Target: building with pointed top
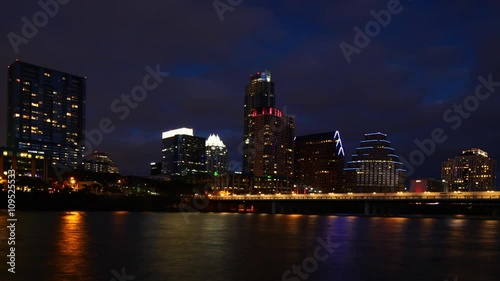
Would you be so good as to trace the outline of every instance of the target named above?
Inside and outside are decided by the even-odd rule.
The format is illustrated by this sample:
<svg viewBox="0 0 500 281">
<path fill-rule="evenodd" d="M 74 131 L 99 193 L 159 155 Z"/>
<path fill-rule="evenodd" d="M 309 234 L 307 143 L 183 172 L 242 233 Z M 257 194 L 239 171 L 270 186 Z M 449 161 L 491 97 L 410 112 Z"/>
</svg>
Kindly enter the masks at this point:
<svg viewBox="0 0 500 281">
<path fill-rule="evenodd" d="M 206 155 L 206 162 L 207 170 L 208 174 L 211 174 L 215 175 L 228 172 L 228 162 L 227 147 L 223 142 L 218 135 L 214 134 L 210 134 L 209 138 L 205 141 Z"/>
<path fill-rule="evenodd" d="M 299 188 L 308 190 L 312 192 L 320 192 L 324 193 L 335 192 L 341 192 L 343 187 L 344 151 L 339 131 L 320 133 L 295 137 L 295 169 L 294 173 L 296 182 Z"/>
</svg>

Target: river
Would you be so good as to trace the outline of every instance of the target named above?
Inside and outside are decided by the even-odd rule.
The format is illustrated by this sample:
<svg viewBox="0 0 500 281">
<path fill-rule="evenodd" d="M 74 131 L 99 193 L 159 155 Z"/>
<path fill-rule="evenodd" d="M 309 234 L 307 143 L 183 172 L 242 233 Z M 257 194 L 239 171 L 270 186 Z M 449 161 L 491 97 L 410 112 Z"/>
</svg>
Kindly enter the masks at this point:
<svg viewBox="0 0 500 281">
<path fill-rule="evenodd" d="M 15 233 L 15 274 L 8 272 L 9 265 L 3 262 L 0 280 L 94 281 L 99 280 L 122 281 L 205 280 L 209 281 L 262 280 L 329 280 L 390 281 L 497 280 L 500 276 L 500 221 L 458 218 L 415 218 L 248 214 L 218 213 L 140 213 L 118 212 L 18 212 Z M 4 227 L 0 229 L 1 252 L 5 262 L 10 250 L 8 244 L 9 228 Z M 0 219 L 6 223 L 8 212 L 1 210 Z"/>
</svg>

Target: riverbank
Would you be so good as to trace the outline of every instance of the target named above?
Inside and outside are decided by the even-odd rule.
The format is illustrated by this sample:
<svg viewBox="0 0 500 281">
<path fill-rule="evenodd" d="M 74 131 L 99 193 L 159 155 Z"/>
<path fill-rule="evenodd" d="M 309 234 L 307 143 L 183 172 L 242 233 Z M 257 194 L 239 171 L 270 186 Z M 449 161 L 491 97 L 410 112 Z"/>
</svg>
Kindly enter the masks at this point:
<svg viewBox="0 0 500 281">
<path fill-rule="evenodd" d="M 81 194 L 77 193 L 65 194 L 31 193 L 16 193 L 15 202 L 16 210 L 25 211 L 139 211 L 148 211 L 157 212 L 178 211 L 175 201 L 179 200 L 169 196 L 136 196 Z M 7 209 L 7 193 L 2 191 L 3 198 L 6 198 L 0 205 L 1 209 Z"/>
</svg>

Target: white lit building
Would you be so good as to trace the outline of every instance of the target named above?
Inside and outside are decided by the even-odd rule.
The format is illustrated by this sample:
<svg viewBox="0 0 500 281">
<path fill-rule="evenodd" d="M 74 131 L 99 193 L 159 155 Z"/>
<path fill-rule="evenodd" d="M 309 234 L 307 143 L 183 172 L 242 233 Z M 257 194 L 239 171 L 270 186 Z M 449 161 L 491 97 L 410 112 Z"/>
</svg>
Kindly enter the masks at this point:
<svg viewBox="0 0 500 281">
<path fill-rule="evenodd" d="M 211 134 L 205 143 L 206 151 L 206 160 L 207 170 L 209 174 L 223 173 L 228 171 L 228 166 L 227 149 L 225 145 L 218 135 L 214 134 Z"/>
<path fill-rule="evenodd" d="M 206 138 L 194 136 L 194 130 L 191 128 L 179 128 L 162 133 L 162 174 L 169 176 L 182 176 L 199 174 L 203 174 L 206 172 L 205 149 Z"/>
</svg>

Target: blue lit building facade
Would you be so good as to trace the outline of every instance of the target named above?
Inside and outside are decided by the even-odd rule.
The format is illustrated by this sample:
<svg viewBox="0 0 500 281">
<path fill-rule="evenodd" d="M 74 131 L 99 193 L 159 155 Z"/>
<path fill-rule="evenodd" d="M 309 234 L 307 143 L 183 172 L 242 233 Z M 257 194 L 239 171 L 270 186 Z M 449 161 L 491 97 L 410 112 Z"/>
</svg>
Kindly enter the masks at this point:
<svg viewBox="0 0 500 281">
<path fill-rule="evenodd" d="M 387 139 L 387 135 L 383 133 L 378 132 L 365 134 L 365 138 L 356 150 L 356 154 L 352 154 L 352 160 L 347 163 L 347 167 L 344 169 L 345 175 L 345 189 L 349 192 L 391 192 L 404 191 L 406 176 L 406 171 L 395 152 L 395 149 L 391 147 L 391 143 Z"/>
</svg>

